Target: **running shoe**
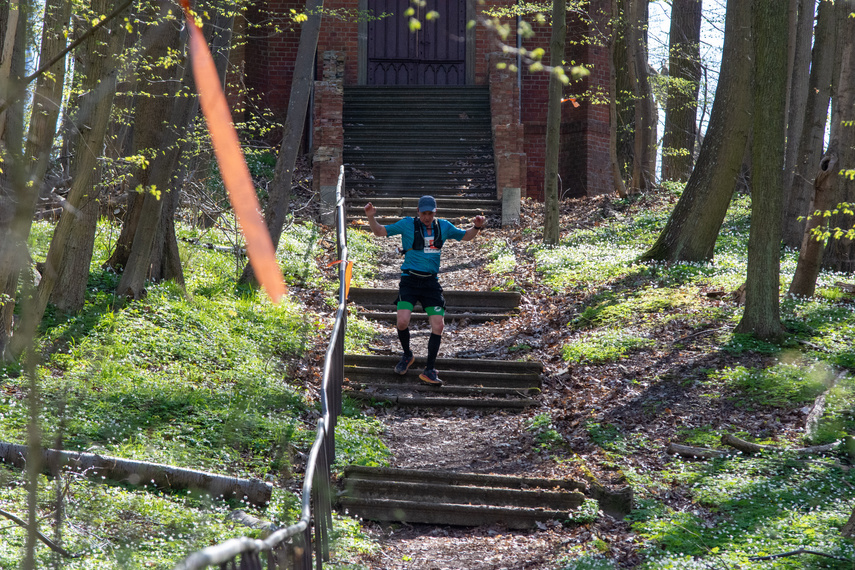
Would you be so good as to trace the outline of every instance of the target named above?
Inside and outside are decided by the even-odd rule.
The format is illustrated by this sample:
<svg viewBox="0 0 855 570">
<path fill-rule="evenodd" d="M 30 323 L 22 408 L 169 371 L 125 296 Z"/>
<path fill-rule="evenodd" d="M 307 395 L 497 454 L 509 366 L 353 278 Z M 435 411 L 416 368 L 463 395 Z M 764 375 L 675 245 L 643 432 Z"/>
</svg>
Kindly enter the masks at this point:
<svg viewBox="0 0 855 570">
<path fill-rule="evenodd" d="M 437 371 L 434 369 L 426 369 L 419 377 L 423 382 L 429 385 L 438 386 L 442 386 L 443 384 L 442 380 L 438 378 Z"/>
<path fill-rule="evenodd" d="M 415 356 L 411 354 L 409 355 L 403 354 L 400 360 L 394 369 L 397 374 L 401 375 L 405 375 L 410 367 L 415 361 Z"/>
</svg>

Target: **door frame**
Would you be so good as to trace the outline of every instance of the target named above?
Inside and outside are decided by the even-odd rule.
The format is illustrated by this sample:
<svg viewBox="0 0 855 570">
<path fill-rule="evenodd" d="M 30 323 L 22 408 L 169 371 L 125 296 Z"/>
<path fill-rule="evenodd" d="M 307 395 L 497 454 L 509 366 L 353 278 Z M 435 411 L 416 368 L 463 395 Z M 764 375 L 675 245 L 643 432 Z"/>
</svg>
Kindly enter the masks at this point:
<svg viewBox="0 0 855 570">
<path fill-rule="evenodd" d="M 358 26 L 357 85 L 367 85 L 368 51 L 368 22 L 360 21 Z M 465 52 L 465 85 L 475 85 L 475 63 L 476 31 L 477 25 L 471 26 L 466 25 L 465 38 L 466 43 Z M 460 0 L 466 3 L 465 9 L 466 23 L 474 21 L 476 16 L 476 0 Z M 358 0 L 358 9 L 361 14 L 367 11 L 368 0 Z"/>
</svg>

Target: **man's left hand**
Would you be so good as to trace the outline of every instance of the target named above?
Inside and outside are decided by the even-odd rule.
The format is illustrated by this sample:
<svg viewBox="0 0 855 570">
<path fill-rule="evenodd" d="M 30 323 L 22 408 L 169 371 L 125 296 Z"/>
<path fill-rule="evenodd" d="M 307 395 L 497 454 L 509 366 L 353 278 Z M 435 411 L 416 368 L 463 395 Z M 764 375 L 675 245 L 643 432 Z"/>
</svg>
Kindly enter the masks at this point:
<svg viewBox="0 0 855 570">
<path fill-rule="evenodd" d="M 479 228 L 483 227 L 486 221 L 486 220 L 485 216 L 481 215 L 477 215 L 479 216 L 474 217 L 472 221 L 474 226 Z"/>
</svg>

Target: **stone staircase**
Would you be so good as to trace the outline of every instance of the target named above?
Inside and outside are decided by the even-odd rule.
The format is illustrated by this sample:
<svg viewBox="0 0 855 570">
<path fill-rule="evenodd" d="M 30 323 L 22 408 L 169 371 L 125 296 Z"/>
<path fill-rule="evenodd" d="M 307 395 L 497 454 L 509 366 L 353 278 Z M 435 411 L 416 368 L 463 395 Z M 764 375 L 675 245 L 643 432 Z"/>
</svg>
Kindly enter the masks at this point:
<svg viewBox="0 0 855 570">
<path fill-rule="evenodd" d="M 376 403 L 388 403 L 407 406 L 490 408 L 512 410 L 519 410 L 535 404 L 533 397 L 540 392 L 542 368 L 541 363 L 470 359 L 454 359 L 438 358 L 436 364 L 444 383 L 442 387 L 429 386 L 419 381 L 417 373 L 425 367 L 425 358 L 417 358 L 407 375 L 402 376 L 394 373 L 393 369 L 400 356 L 345 355 L 345 394 L 351 397 Z"/>
<path fill-rule="evenodd" d="M 440 471 L 348 466 L 340 483 L 338 501 L 341 509 L 369 520 L 443 525 L 474 526 L 502 524 L 511 529 L 527 529 L 549 520 L 565 520 L 584 503 L 586 484 L 568 480 L 462 473 L 453 473 Z"/>
<path fill-rule="evenodd" d="M 429 194 L 437 198 L 441 217 L 459 217 L 469 218 L 479 213 L 501 218 L 501 204 L 497 199 L 492 139 L 489 88 L 485 86 L 346 86 L 344 93 L 344 156 L 346 187 L 355 204 L 370 198 L 381 209 L 380 217 L 397 217 L 414 214 L 418 196 Z M 409 198 L 412 204 L 400 200 Z M 459 198 L 478 200 L 473 202 Z"/>
</svg>

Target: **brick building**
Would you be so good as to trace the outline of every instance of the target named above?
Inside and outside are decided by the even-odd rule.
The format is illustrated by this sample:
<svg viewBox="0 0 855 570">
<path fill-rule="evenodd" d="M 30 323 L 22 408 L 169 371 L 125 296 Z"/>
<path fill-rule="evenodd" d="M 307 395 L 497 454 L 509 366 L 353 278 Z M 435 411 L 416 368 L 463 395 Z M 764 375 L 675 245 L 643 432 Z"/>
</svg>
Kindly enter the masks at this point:
<svg viewBox="0 0 855 570">
<path fill-rule="evenodd" d="M 352 15 L 347 19 L 324 15 L 317 52 L 317 69 L 311 119 L 313 123 L 311 142 L 316 157 L 315 184 L 329 184 L 341 165 L 342 92 L 347 86 L 415 82 L 446 84 L 489 85 L 498 195 L 506 188 L 518 188 L 521 195 L 543 200 L 548 72 L 530 72 L 524 61 L 517 72 L 497 65 L 502 62 L 516 65 L 515 56 L 504 54 L 496 32 L 483 25 L 485 10 L 512 4 L 507 0 L 429 0 L 427 6 L 420 8 L 406 0 L 327 0 L 324 7 L 327 12 Z M 565 98 L 578 97 L 578 107 L 571 100 L 563 104 L 559 166 L 560 188 L 565 197 L 601 194 L 612 190 L 608 167 L 609 115 L 604 95 L 608 90 L 608 48 L 603 44 L 588 40 L 605 19 L 601 11 L 592 24 L 569 14 L 565 61 L 587 66 L 591 75 L 565 87 Z M 277 117 L 284 120 L 299 38 L 299 29 L 272 34 L 250 35 L 245 50 L 244 82 Z M 413 34 L 405 38 L 401 32 L 402 12 L 414 5 L 420 19 L 432 8 L 438 12 L 445 28 L 433 38 L 453 46 L 429 52 L 413 46 Z M 261 21 L 273 14 L 289 14 L 291 10 L 302 11 L 306 5 L 292 0 L 261 0 L 247 12 L 248 21 Z M 545 48 L 544 63 L 549 61 L 550 26 L 535 26 L 533 38 L 517 40 L 514 20 L 510 20 L 512 32 L 504 41 L 506 45 L 528 49 Z M 357 9 L 396 14 L 380 21 L 359 23 L 352 16 Z M 609 8 L 605 0 L 592 0 L 590 12 Z M 422 19 L 424 30 L 435 25 Z M 597 98 L 587 97 L 592 91 L 602 94 Z M 476 26 L 466 25 L 475 19 Z"/>
</svg>

